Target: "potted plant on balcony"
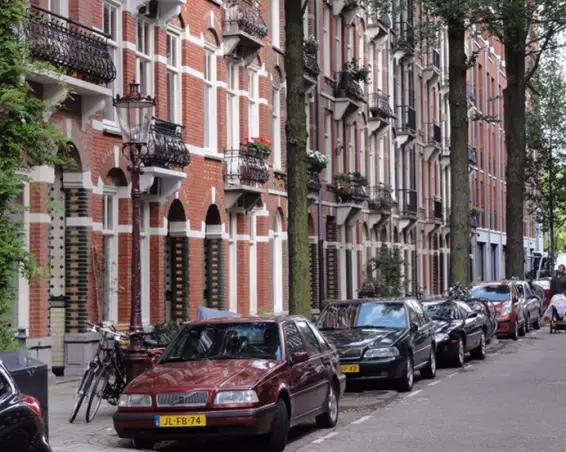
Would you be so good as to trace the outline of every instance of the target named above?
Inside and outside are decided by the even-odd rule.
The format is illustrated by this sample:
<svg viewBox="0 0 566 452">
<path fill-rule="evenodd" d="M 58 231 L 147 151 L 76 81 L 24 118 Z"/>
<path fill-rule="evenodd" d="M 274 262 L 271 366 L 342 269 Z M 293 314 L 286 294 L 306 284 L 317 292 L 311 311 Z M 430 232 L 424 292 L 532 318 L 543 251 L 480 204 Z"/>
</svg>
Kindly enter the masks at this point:
<svg viewBox="0 0 566 452">
<path fill-rule="evenodd" d="M 255 138 L 247 138 L 240 143 L 241 147 L 249 152 L 249 153 L 261 158 L 265 159 L 269 157 L 271 153 L 272 147 L 271 141 L 261 137 Z"/>
<path fill-rule="evenodd" d="M 351 195 L 350 179 L 348 175 L 344 173 L 336 174 L 334 178 L 335 192 L 337 196 L 340 201 L 345 201 L 349 199 Z"/>
<path fill-rule="evenodd" d="M 351 73 L 354 80 L 358 82 L 362 82 L 367 84 L 369 79 L 369 68 L 366 66 L 360 66 L 357 59 L 353 58 L 348 64 L 348 69 Z"/>
<path fill-rule="evenodd" d="M 310 169 L 317 172 L 320 172 L 327 167 L 329 162 L 329 158 L 325 155 L 318 151 L 309 150 L 307 153 L 307 162 Z"/>
<path fill-rule="evenodd" d="M 304 42 L 304 48 L 306 52 L 311 54 L 315 54 L 319 48 L 319 41 L 312 35 L 310 35 Z"/>
<path fill-rule="evenodd" d="M 482 207 L 477 206 L 473 206 L 470 210 L 470 215 L 475 217 L 479 217 L 484 212 Z"/>
</svg>

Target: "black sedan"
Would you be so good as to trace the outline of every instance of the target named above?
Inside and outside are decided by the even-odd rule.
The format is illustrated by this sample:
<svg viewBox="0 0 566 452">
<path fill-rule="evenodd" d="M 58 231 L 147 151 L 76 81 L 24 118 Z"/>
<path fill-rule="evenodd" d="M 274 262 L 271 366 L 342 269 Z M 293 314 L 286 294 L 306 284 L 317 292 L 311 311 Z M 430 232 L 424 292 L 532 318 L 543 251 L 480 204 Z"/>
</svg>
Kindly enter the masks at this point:
<svg viewBox="0 0 566 452">
<path fill-rule="evenodd" d="M 397 300 L 364 299 L 335 302 L 327 305 L 321 313 L 316 325 L 337 349 L 340 355 L 341 370 L 347 377 L 347 381 L 382 380 L 394 380 L 400 391 L 409 391 L 413 388 L 415 370 L 419 370 L 423 378 L 434 378 L 436 374 L 436 360 L 433 324 L 424 311 L 420 302 L 409 299 Z"/>
<path fill-rule="evenodd" d="M 472 357 L 478 359 L 484 359 L 486 355 L 486 347 L 489 324 L 489 319 L 483 314 L 473 310 L 465 302 L 448 300 L 425 301 L 423 305 L 429 317 L 433 320 L 435 327 L 435 339 L 437 346 L 437 359 L 459 368 L 463 366 L 466 352 L 470 352 Z"/>
<path fill-rule="evenodd" d="M 41 409 L 38 401 L 31 397 L 20 393 L 5 366 L 0 362 L 0 443 L 3 451 L 10 452 L 52 452 L 45 438 Z"/>
</svg>

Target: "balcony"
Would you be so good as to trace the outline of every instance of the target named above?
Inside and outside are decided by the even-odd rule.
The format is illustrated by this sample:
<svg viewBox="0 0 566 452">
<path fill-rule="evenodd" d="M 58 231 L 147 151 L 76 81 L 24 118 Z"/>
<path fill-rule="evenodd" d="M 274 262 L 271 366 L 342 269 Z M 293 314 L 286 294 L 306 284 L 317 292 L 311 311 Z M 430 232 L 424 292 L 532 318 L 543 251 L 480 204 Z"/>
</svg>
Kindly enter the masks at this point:
<svg viewBox="0 0 566 452">
<path fill-rule="evenodd" d="M 308 168 L 307 173 L 307 185 L 309 204 L 311 204 L 319 198 L 321 187 L 322 189 L 322 184 L 320 175 L 320 171 L 313 170 Z"/>
<path fill-rule="evenodd" d="M 305 82 L 305 87 L 308 89 L 314 86 L 320 73 L 320 68 L 317 59 L 318 53 L 318 49 L 312 45 L 304 44 L 303 49 L 304 74 Z"/>
<path fill-rule="evenodd" d="M 369 188 L 368 210 L 369 208 L 368 226 L 370 229 L 386 220 L 390 217 L 392 205 L 391 188 L 384 184 L 380 184 L 377 186 L 373 186 Z"/>
<path fill-rule="evenodd" d="M 428 56 L 428 62 L 427 66 L 423 69 L 423 75 L 425 82 L 429 83 L 432 85 L 438 82 L 440 78 L 441 73 L 440 64 L 440 51 L 437 49 L 432 49 Z"/>
<path fill-rule="evenodd" d="M 414 107 L 407 105 L 401 105 L 396 107 L 397 115 L 396 121 L 397 137 L 396 136 L 397 145 L 400 146 L 415 139 L 416 135 L 416 111 Z"/>
<path fill-rule="evenodd" d="M 369 110 L 368 131 L 370 135 L 385 129 L 390 123 L 390 119 L 394 116 L 390 104 L 388 95 L 379 90 L 377 92 L 369 95 L 368 103 L 369 105 Z"/>
<path fill-rule="evenodd" d="M 479 218 L 480 214 L 478 213 L 471 212 L 470 215 L 470 228 L 473 230 L 477 229 L 479 226 Z"/>
<path fill-rule="evenodd" d="M 424 147 L 424 157 L 425 161 L 430 161 L 436 159 L 440 153 L 441 149 L 442 139 L 442 130 L 440 124 L 436 122 L 434 122 L 428 125 L 427 134 L 427 139 L 426 143 Z"/>
<path fill-rule="evenodd" d="M 157 22 L 157 24 L 164 28 L 171 20 L 179 16 L 181 12 L 181 7 L 186 4 L 186 0 L 130 0 L 124 3 L 125 9 L 134 16 L 140 15 Z"/>
<path fill-rule="evenodd" d="M 429 206 L 429 210 L 425 227 L 425 231 L 428 235 L 438 230 L 443 223 L 443 203 L 441 199 L 437 197 L 435 197 L 430 200 Z"/>
<path fill-rule="evenodd" d="M 43 85 L 42 91 L 43 99 L 48 107 L 54 107 L 62 103 L 67 99 L 70 90 L 80 98 L 83 126 L 86 126 L 92 117 L 104 109 L 106 101 L 110 101 L 113 92 L 104 85 L 113 82 L 116 77 L 116 68 L 111 57 L 107 41 L 109 37 L 99 31 L 31 4 L 28 16 L 29 20 L 25 25 L 23 32 L 31 60 L 52 65 L 55 70 L 41 69 L 34 70 L 26 77 L 31 81 Z M 44 115 L 45 121 L 49 120 L 51 108 Z"/>
<path fill-rule="evenodd" d="M 178 124 L 154 118 L 154 122 L 151 127 L 148 145 L 145 152 L 142 156 L 142 161 L 144 165 L 144 170 L 140 180 L 140 187 L 142 191 L 162 198 L 166 198 L 179 191 L 182 182 L 186 177 L 186 173 L 182 170 L 190 164 L 190 155 L 184 143 L 182 134 L 183 126 Z"/>
<path fill-rule="evenodd" d="M 477 167 L 477 148 L 475 147 L 468 147 L 468 158 L 469 166 L 473 168 Z"/>
<path fill-rule="evenodd" d="M 387 13 L 382 14 L 375 12 L 369 14 L 367 30 L 368 36 L 368 40 L 371 41 L 375 40 L 378 43 L 385 39 L 392 30 L 392 21 L 391 14 Z"/>
<path fill-rule="evenodd" d="M 472 84 L 468 83 L 466 85 L 466 91 L 468 110 L 469 113 L 475 109 L 476 107 L 476 97 L 475 88 Z"/>
<path fill-rule="evenodd" d="M 332 0 L 333 15 L 336 16 L 342 15 L 344 24 L 349 26 L 353 24 L 357 13 L 360 7 L 359 1 L 355 0 Z"/>
<path fill-rule="evenodd" d="M 358 217 L 361 213 L 363 203 L 368 199 L 367 180 L 358 172 L 343 174 L 336 174 L 334 181 L 336 196 L 339 204 L 337 208 L 337 225 L 344 225 Z"/>
<path fill-rule="evenodd" d="M 399 223 L 399 227 L 402 231 L 413 225 L 417 221 L 418 215 L 417 191 L 413 189 L 406 189 L 402 190 L 403 200 L 401 204 L 400 218 Z"/>
<path fill-rule="evenodd" d="M 352 125 L 355 120 L 363 102 L 364 96 L 361 86 L 361 81 L 357 80 L 354 72 L 350 70 L 343 70 L 343 71 L 335 73 L 334 90 L 335 103 L 334 108 L 334 119 L 338 121 L 343 119 L 347 125 Z"/>
<path fill-rule="evenodd" d="M 254 149 L 243 147 L 237 149 L 226 149 L 224 154 L 225 160 L 224 172 L 225 192 L 225 201 L 227 209 L 236 210 L 247 212 L 256 206 L 259 201 L 264 190 L 263 186 L 269 179 L 269 174 L 268 167 L 265 161 L 267 156 Z"/>
<path fill-rule="evenodd" d="M 237 63 L 243 62 L 245 66 L 250 65 L 260 51 L 263 46 L 263 39 L 268 35 L 268 28 L 261 14 L 260 4 L 252 0 L 231 0 L 226 6 L 224 29 L 223 35 L 224 55 L 233 61 Z"/>
<path fill-rule="evenodd" d="M 448 94 L 449 90 L 449 68 L 445 66 L 442 70 L 442 75 L 440 81 L 440 90 L 439 90 L 441 95 L 445 95 Z"/>
<path fill-rule="evenodd" d="M 397 28 L 397 35 L 392 44 L 393 56 L 397 62 L 404 58 L 410 58 L 414 56 L 415 39 L 413 26 L 407 22 L 399 22 L 396 24 Z"/>
</svg>

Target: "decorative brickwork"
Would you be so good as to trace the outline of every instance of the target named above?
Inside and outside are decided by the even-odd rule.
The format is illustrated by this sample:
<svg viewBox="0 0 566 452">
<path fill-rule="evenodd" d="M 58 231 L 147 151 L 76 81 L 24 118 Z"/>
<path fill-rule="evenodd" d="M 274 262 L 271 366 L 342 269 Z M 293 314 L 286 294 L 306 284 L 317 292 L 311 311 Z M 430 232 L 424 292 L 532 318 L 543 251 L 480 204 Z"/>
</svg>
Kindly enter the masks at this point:
<svg viewBox="0 0 566 452">
<path fill-rule="evenodd" d="M 318 289 L 319 285 L 318 272 L 318 248 L 317 244 L 312 243 L 309 247 L 310 269 L 310 292 L 311 308 L 316 309 L 319 307 L 319 295 Z"/>
<path fill-rule="evenodd" d="M 84 331 L 84 323 L 88 318 L 89 262 L 89 228 L 85 226 L 67 226 L 65 236 L 65 268 L 66 306 L 65 321 L 67 333 L 77 333 Z M 65 210 L 67 218 L 88 217 L 89 213 L 88 193 L 86 189 L 80 188 L 68 188 L 65 194 Z"/>
<path fill-rule="evenodd" d="M 203 298 L 205 306 L 216 309 L 224 309 L 224 287 L 223 278 L 224 270 L 223 247 L 223 243 L 222 239 L 205 239 L 204 248 L 204 269 L 205 273 L 204 277 Z"/>
<path fill-rule="evenodd" d="M 327 300 L 335 300 L 339 299 L 339 283 L 338 250 L 335 248 L 328 247 L 326 251 L 326 284 Z M 338 242 L 337 233 L 337 225 L 334 217 L 327 217 L 326 226 L 326 242 Z"/>
<path fill-rule="evenodd" d="M 171 321 L 182 320 L 188 320 L 190 315 L 189 306 L 189 242 L 187 237 L 165 237 L 169 242 L 169 266 L 168 270 L 169 284 L 171 295 L 170 299 L 171 303 Z"/>
</svg>

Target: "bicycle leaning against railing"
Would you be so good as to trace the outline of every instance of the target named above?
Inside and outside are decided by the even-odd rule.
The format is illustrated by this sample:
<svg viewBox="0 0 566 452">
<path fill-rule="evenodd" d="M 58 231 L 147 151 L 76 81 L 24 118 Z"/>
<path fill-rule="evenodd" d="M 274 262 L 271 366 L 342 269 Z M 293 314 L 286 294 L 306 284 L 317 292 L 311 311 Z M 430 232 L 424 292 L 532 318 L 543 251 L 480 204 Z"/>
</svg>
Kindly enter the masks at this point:
<svg viewBox="0 0 566 452">
<path fill-rule="evenodd" d="M 106 399 L 111 405 L 117 405 L 120 396 L 126 385 L 126 377 L 121 343 L 129 336 L 119 332 L 111 325 L 102 323 L 98 325 L 86 322 L 91 327 L 90 331 L 99 333 L 101 336 L 99 345 L 93 359 L 89 364 L 76 391 L 74 404 L 69 420 L 70 424 L 74 421 L 84 401 L 88 396 L 88 402 L 86 416 L 86 421 L 90 422 L 96 415 L 100 406 L 102 399 Z"/>
</svg>

